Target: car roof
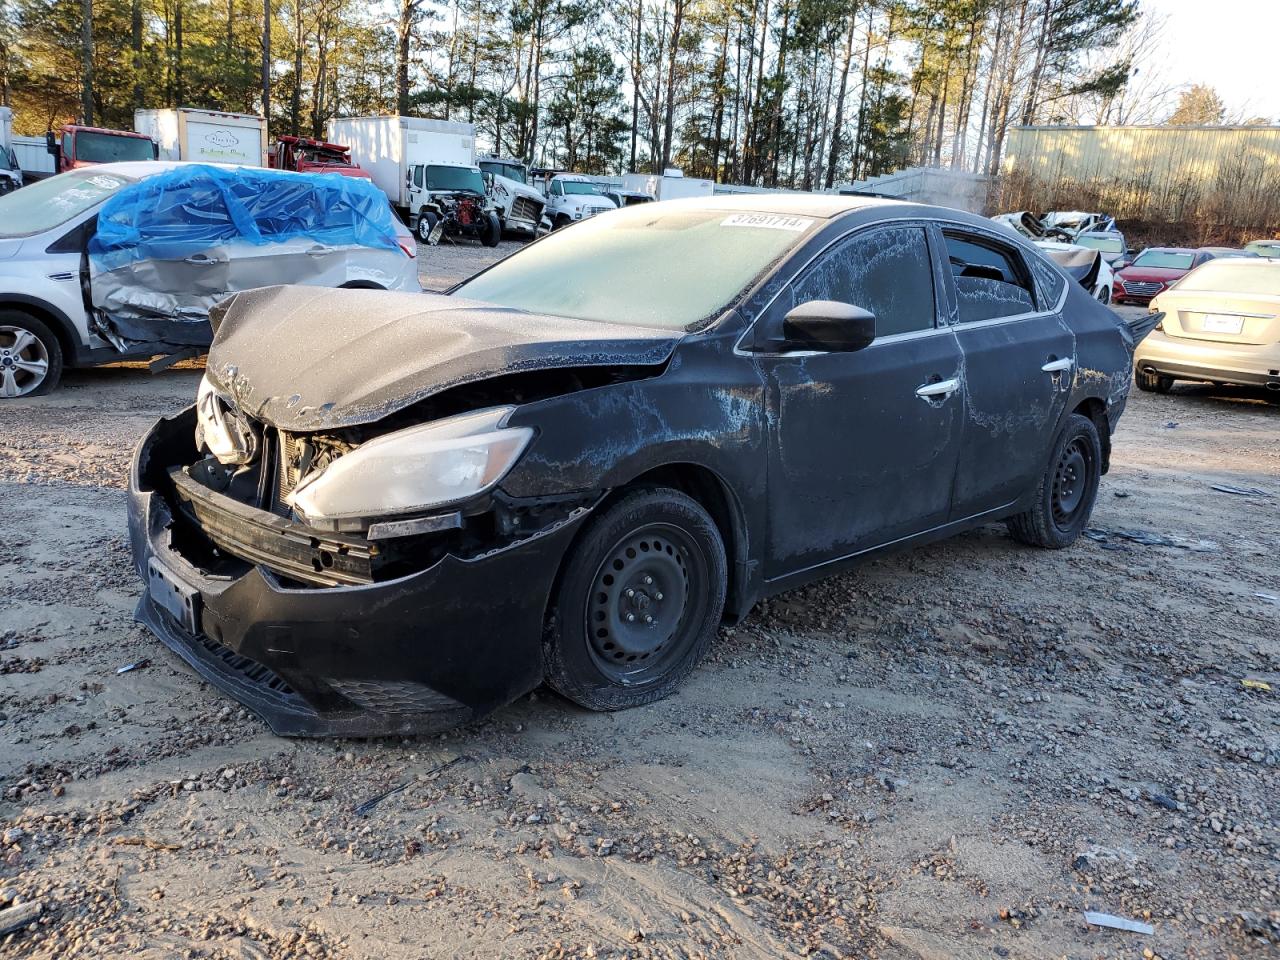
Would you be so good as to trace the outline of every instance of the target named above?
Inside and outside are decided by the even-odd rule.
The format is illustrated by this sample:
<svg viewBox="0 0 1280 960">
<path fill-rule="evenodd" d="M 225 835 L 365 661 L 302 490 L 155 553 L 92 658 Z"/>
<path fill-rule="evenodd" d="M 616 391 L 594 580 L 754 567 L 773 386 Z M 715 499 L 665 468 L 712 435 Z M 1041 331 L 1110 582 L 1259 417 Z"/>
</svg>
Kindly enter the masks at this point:
<svg viewBox="0 0 1280 960">
<path fill-rule="evenodd" d="M 1081 232 L 1076 236 L 1091 237 L 1099 237 L 1103 238 L 1112 237 L 1119 237 L 1123 239 L 1123 233 L 1116 228 L 1111 230 L 1090 230 Z"/>
<path fill-rule="evenodd" d="M 99 163 L 86 167 L 77 168 L 74 172 L 91 174 L 103 172 L 119 174 L 137 179 L 155 175 L 185 166 L 199 165 L 231 170 L 239 169 L 244 165 L 237 165 L 217 163 L 199 163 L 192 161 L 152 160 L 136 160 Z"/>
<path fill-rule="evenodd" d="M 1143 253 L 1151 252 L 1168 253 L 1178 253 L 1193 254 L 1199 252 L 1205 248 L 1165 247 L 1150 246 L 1144 249 Z"/>
<path fill-rule="evenodd" d="M 1233 267 L 1238 266 L 1246 266 L 1250 268 L 1258 267 L 1260 265 L 1275 265 L 1279 259 L 1275 257 L 1249 256 L 1242 256 L 1240 257 L 1218 257 L 1209 262 L 1215 262 L 1223 260 L 1230 260 Z"/>
<path fill-rule="evenodd" d="M 854 195 L 789 193 L 752 193 L 678 199 L 663 202 L 667 204 L 679 204 L 691 209 L 720 210 L 728 212 L 753 212 L 814 217 L 828 219 L 858 210 L 877 207 L 910 209 L 943 212 L 968 220 L 973 216 L 961 211 L 889 199 Z M 977 222 L 985 222 L 981 217 Z"/>
</svg>

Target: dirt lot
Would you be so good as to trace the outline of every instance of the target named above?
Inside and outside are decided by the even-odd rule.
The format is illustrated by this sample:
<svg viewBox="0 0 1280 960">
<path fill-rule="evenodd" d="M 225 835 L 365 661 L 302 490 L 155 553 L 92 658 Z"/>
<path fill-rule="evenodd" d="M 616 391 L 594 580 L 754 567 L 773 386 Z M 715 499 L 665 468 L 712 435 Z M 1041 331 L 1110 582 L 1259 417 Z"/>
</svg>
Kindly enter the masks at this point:
<svg viewBox="0 0 1280 960">
<path fill-rule="evenodd" d="M 40 903 L 36 925 L 0 939 L 0 955 L 37 956 L 438 958 L 442 957 L 1033 958 L 1276 956 L 1280 927 L 1280 410 L 1257 394 L 1181 386 L 1172 396 L 1134 395 L 1094 515 L 1097 529 L 1157 532 L 1173 544 L 1086 540 L 1058 554 L 1021 548 L 994 526 L 777 598 L 722 635 L 710 658 L 673 700 L 624 714 L 588 714 L 542 690 L 478 724 L 435 739 L 341 742 L 286 742 L 204 684 L 131 620 L 139 590 L 126 545 L 123 486 L 131 445 L 155 417 L 190 401 L 200 373 L 123 367 L 71 374 L 55 396 L 4 404 L 0 433 L 0 906 Z M 464 276 L 492 252 L 460 247 L 427 253 L 423 270 L 433 286 Z M 1086 927 L 1082 909 L 1149 920 L 1151 936 Z M 363 817 L 355 805 L 404 784 Z"/>
</svg>

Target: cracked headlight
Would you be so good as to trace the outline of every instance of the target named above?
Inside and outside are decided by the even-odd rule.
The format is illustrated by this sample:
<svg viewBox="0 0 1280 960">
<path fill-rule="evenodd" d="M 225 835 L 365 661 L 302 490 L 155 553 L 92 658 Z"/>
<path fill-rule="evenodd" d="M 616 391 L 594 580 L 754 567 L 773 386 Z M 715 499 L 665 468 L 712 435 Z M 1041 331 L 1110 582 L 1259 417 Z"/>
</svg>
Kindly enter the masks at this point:
<svg viewBox="0 0 1280 960">
<path fill-rule="evenodd" d="M 491 490 L 513 466 L 535 433 L 530 427 L 505 428 L 506 419 L 515 408 L 508 406 L 483 410 L 393 432 L 367 442 L 330 463 L 325 469 L 305 479 L 288 498 L 288 503 L 306 519 L 337 519 L 366 518 L 409 513 L 459 503 Z"/>
<path fill-rule="evenodd" d="M 195 437 L 197 449 L 205 449 L 221 463 L 230 466 L 238 466 L 252 463 L 258 454 L 258 439 L 256 434 L 231 412 L 226 403 L 218 394 L 206 375 L 200 383 L 196 402 L 197 422 Z"/>
</svg>

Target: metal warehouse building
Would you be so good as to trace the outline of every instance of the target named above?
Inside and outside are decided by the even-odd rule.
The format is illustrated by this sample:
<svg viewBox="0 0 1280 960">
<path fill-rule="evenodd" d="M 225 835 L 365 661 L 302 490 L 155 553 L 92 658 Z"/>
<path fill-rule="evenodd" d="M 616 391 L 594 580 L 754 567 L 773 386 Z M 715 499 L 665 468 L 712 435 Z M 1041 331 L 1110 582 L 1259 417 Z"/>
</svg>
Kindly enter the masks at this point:
<svg viewBox="0 0 1280 960">
<path fill-rule="evenodd" d="M 1003 166 L 1006 207 L 1104 209 L 1122 218 L 1176 222 L 1190 219 L 1270 230 L 1280 227 L 1280 126 L 1256 125 L 1248 126 L 1029 126 L 1012 128 Z"/>
</svg>

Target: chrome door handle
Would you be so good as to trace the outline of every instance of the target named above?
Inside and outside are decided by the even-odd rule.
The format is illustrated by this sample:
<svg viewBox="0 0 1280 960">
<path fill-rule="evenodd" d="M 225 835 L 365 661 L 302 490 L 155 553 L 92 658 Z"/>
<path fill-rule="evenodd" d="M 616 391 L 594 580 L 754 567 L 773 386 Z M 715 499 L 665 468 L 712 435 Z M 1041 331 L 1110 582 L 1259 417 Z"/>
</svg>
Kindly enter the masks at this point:
<svg viewBox="0 0 1280 960">
<path fill-rule="evenodd" d="M 958 378 L 952 378 L 922 385 L 915 392 L 918 397 L 926 399 L 938 396 L 947 397 L 959 388 L 960 382 Z"/>
<path fill-rule="evenodd" d="M 322 256 L 332 253 L 334 248 L 323 246 L 313 246 L 306 251 L 309 256 Z"/>
<path fill-rule="evenodd" d="M 1048 373 L 1057 373 L 1067 371 L 1071 369 L 1073 365 L 1073 361 L 1069 358 L 1058 359 L 1042 364 L 1041 371 Z"/>
<path fill-rule="evenodd" d="M 183 258 L 185 263 L 196 265 L 212 265 L 220 263 L 222 261 L 205 257 L 200 257 L 195 256 Z"/>
</svg>

